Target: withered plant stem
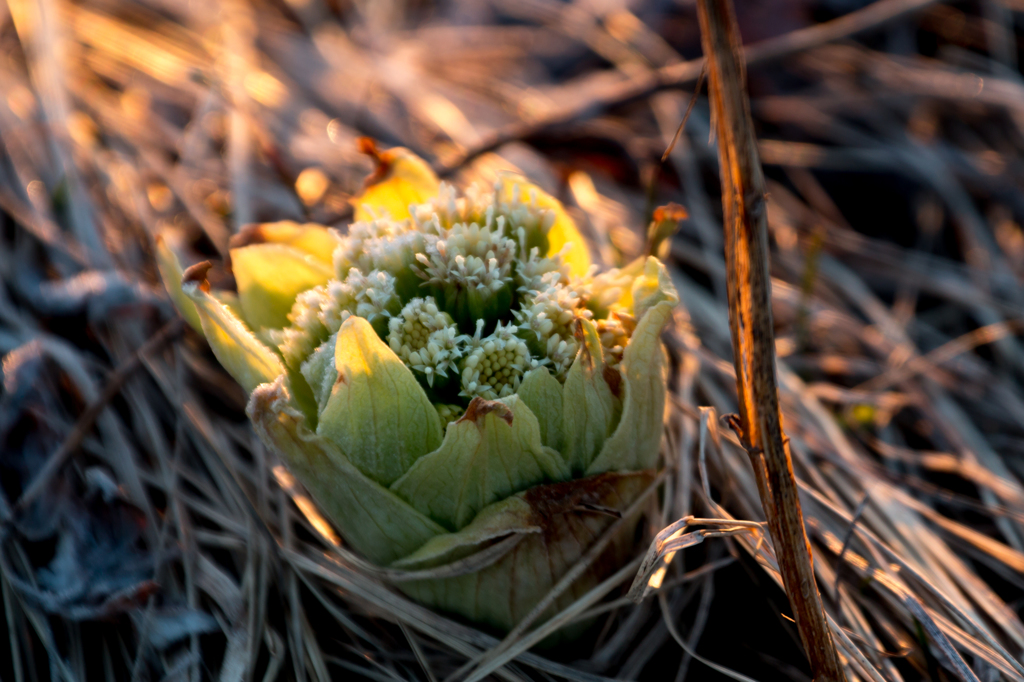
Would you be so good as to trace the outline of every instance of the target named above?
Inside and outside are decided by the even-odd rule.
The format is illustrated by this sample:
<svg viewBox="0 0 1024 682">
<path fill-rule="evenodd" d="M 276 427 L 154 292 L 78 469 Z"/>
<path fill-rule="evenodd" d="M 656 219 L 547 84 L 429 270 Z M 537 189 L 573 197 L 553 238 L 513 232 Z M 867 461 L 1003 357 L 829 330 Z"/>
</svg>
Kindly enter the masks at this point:
<svg viewBox="0 0 1024 682">
<path fill-rule="evenodd" d="M 791 458 L 782 433 L 776 373 L 769 265 L 765 182 L 759 158 L 746 89 L 742 45 L 731 0 L 697 0 L 703 47 L 709 75 L 709 96 L 720 158 L 729 315 L 739 400 L 741 436 L 751 460 L 779 564 L 781 574 L 814 678 L 820 682 L 844 682 L 846 678 L 829 630 L 817 585 Z"/>
</svg>

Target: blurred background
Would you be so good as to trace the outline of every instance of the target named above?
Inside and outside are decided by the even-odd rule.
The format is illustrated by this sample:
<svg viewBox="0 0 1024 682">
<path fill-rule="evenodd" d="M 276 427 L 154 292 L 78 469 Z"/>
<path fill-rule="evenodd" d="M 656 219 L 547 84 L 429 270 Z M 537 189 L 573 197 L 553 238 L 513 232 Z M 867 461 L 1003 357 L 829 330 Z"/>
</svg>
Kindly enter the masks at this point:
<svg viewBox="0 0 1024 682">
<path fill-rule="evenodd" d="M 725 292 L 718 161 L 703 81 L 695 3 L 684 0 L 371 1 L 317 0 L 9 0 L 0 6 L 0 595 L 0 680 L 336 679 L 445 680 L 499 639 L 410 604 L 365 568 L 333 554 L 301 489 L 255 438 L 244 415 L 245 396 L 216 363 L 201 338 L 178 323 L 153 265 L 154 239 L 160 234 L 190 261 L 226 256 L 229 237 L 247 223 L 288 219 L 344 227 L 373 160 L 359 154 L 358 137 L 410 148 L 456 185 L 491 180 L 500 169 L 518 169 L 564 202 L 604 268 L 641 256 L 654 207 L 676 201 L 688 212 L 666 250 L 682 303 L 666 339 L 673 370 L 664 455 L 669 481 L 647 536 L 684 514 L 763 518 L 746 454 L 717 418 L 736 409 Z M 748 87 L 768 182 L 774 306 L 784 414 L 822 591 L 851 680 L 1024 679 L 1024 343 L 1024 84 L 1019 67 L 1024 5 L 1020 0 L 735 0 L 748 58 Z M 769 550 L 743 535 L 690 548 L 673 562 L 658 594 L 637 606 L 624 597 L 629 581 L 584 615 L 597 619 L 591 634 L 576 645 L 524 654 L 494 675 L 503 680 L 727 679 L 707 661 L 761 680 L 810 677 Z"/>
</svg>

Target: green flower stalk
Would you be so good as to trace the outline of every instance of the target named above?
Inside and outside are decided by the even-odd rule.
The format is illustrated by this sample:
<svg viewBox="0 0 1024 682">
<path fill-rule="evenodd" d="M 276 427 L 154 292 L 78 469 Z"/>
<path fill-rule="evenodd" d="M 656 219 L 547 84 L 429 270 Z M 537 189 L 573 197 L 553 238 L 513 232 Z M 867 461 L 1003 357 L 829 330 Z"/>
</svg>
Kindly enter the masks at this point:
<svg viewBox="0 0 1024 682">
<path fill-rule="evenodd" d="M 437 180 L 427 165 L 404 149 L 376 153 L 378 171 L 356 206 L 356 221 L 344 235 L 320 226 L 279 223 L 251 227 L 234 239 L 230 262 L 238 292 L 212 291 L 205 278 L 208 263 L 183 271 L 172 249 L 158 244 L 159 267 L 172 298 L 189 322 L 205 335 L 219 361 L 250 395 L 247 412 L 259 435 L 312 494 L 347 544 L 379 566 L 425 572 L 426 578 L 397 583 L 401 591 L 427 605 L 505 632 L 521 620 L 653 481 L 661 440 L 668 370 L 659 337 L 678 299 L 665 269 L 653 256 L 595 276 L 585 243 L 558 202 L 522 178 L 503 175 L 494 186 L 474 186 L 461 193 Z M 597 560 L 550 609 L 560 609 L 630 558 L 635 522 L 630 518 Z"/>
</svg>

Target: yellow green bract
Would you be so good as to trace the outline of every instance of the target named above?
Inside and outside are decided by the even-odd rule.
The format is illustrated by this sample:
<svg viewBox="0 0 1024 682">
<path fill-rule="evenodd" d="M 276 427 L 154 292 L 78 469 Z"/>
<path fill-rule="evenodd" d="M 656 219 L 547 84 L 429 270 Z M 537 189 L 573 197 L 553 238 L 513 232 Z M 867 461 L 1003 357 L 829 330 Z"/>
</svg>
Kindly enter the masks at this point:
<svg viewBox="0 0 1024 682">
<path fill-rule="evenodd" d="M 659 337 L 678 299 L 664 266 L 652 257 L 595 276 L 584 240 L 559 202 L 522 178 L 503 175 L 494 186 L 473 186 L 462 192 L 436 179 L 428 165 L 404 149 L 379 153 L 376 179 L 354 203 L 357 219 L 343 235 L 319 226 L 284 222 L 249 227 L 233 242 L 230 261 L 239 292 L 218 292 L 183 275 L 179 260 L 164 242 L 158 244 L 158 266 L 173 300 L 191 324 L 205 335 L 219 361 L 250 395 L 248 413 L 259 435 L 307 488 L 352 547 L 373 562 L 400 570 L 441 570 L 436 577 L 400 582 L 399 587 L 420 602 L 500 630 L 510 630 L 615 521 L 651 483 L 661 441 L 667 368 Z M 629 557 L 633 528 L 627 525 L 563 600 L 590 586 Z"/>
</svg>

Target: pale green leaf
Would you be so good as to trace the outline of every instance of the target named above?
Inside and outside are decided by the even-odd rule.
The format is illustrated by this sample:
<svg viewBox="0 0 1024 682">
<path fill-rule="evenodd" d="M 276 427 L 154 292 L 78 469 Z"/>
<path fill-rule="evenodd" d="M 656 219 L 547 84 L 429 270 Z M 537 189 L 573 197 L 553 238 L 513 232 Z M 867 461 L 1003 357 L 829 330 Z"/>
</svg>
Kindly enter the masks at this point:
<svg viewBox="0 0 1024 682">
<path fill-rule="evenodd" d="M 399 589 L 432 608 L 455 614 L 504 632 L 511 630 L 581 558 L 616 519 L 613 515 L 592 511 L 601 508 L 624 512 L 652 482 L 653 472 L 603 475 L 533 488 L 482 510 L 478 516 L 482 521 L 478 527 L 476 519 L 461 532 L 437 536 L 412 556 L 424 557 L 434 549 L 435 559 L 445 556 L 459 557 L 472 548 L 477 536 L 493 535 L 494 539 L 514 533 L 524 533 L 523 539 L 498 561 L 470 574 L 398 584 Z M 542 621 L 571 604 L 627 560 L 634 551 L 635 523 L 627 523 L 614 535 L 605 551 L 555 602 L 541 617 Z M 525 509 L 511 500 L 522 500 L 531 511 L 528 517 Z M 538 526 L 542 532 L 531 532 L 533 526 Z M 582 622 L 576 631 L 587 626 Z M 630 521 L 640 518 L 638 512 Z"/>
<path fill-rule="evenodd" d="M 661 331 L 671 315 L 675 303 L 669 299 L 654 305 L 640 320 L 624 352 L 620 367 L 624 390 L 622 414 L 617 429 L 605 443 L 599 454 L 586 470 L 587 475 L 608 471 L 642 470 L 655 466 L 661 442 L 666 395 L 667 364 L 660 340 Z"/>
<path fill-rule="evenodd" d="M 490 505 L 481 510 L 469 525 L 459 531 L 436 536 L 410 555 L 393 563 L 391 567 L 412 570 L 434 567 L 457 560 L 481 548 L 486 544 L 513 534 L 528 534 L 541 532 L 535 512 L 521 496 L 514 496 Z"/>
<path fill-rule="evenodd" d="M 605 367 L 601 342 L 595 325 L 588 320 L 580 319 L 578 323 L 582 334 L 579 351 L 567 375 L 563 391 L 564 446 L 562 452 L 574 473 L 578 475 L 585 471 L 617 425 L 621 410 L 621 402 L 613 393 L 605 374 L 606 370 L 614 375 L 613 379 L 617 384 L 619 379 L 615 369 Z"/>
<path fill-rule="evenodd" d="M 316 399 L 309 384 L 300 372 L 291 368 L 286 368 L 286 385 L 293 402 L 305 417 L 310 428 L 314 430 L 318 423 L 318 407 Z"/>
<path fill-rule="evenodd" d="M 156 262 L 161 278 L 173 304 L 185 320 L 197 331 L 202 333 L 202 325 L 194 303 L 182 292 L 182 277 L 183 269 L 177 256 L 162 237 L 156 236 Z"/>
<path fill-rule="evenodd" d="M 345 321 L 338 332 L 334 355 L 336 376 L 317 428 L 318 433 L 339 447 L 359 470 L 382 485 L 389 485 L 407 471 L 416 460 L 441 445 L 442 435 L 439 416 L 411 371 L 381 339 L 365 319 L 353 316 Z"/>
<path fill-rule="evenodd" d="M 545 367 L 539 367 L 526 373 L 516 393 L 537 417 L 541 434 L 541 442 L 546 446 L 561 452 L 563 440 L 563 388 L 559 381 Z"/>
<path fill-rule="evenodd" d="M 568 476 L 567 468 L 559 453 L 541 444 L 539 422 L 522 400 L 513 395 L 496 402 L 475 398 L 464 416 L 447 427 L 444 441 L 439 449 L 420 459 L 391 488 L 416 508 L 453 531 L 465 527 L 480 510 L 491 503 L 542 482 L 562 480 Z"/>
<path fill-rule="evenodd" d="M 267 243 L 250 245 L 231 250 L 232 270 L 235 276 L 244 318 L 252 329 L 279 329 L 288 325 L 287 317 L 298 294 L 328 281 L 334 275 L 331 266 L 295 247 L 282 244 Z"/>
<path fill-rule="evenodd" d="M 369 560 L 381 565 L 386 565 L 415 551 L 431 538 L 446 531 L 386 489 L 360 472 L 338 448 L 308 429 L 300 412 L 294 408 L 282 380 L 262 386 L 252 394 L 247 411 L 258 434 L 266 445 L 276 452 L 291 472 L 305 487 L 330 519 L 339 529 L 344 540 Z"/>
<path fill-rule="evenodd" d="M 183 292 L 195 305 L 204 334 L 219 362 L 232 377 L 250 394 L 261 383 L 271 382 L 285 370 L 278 356 L 258 339 L 232 309 L 201 289 L 196 282 L 183 285 Z"/>
<path fill-rule="evenodd" d="M 631 288 L 633 315 L 637 320 L 641 319 L 646 312 L 664 300 L 674 305 L 680 300 L 667 270 L 661 262 L 655 257 L 648 257 L 644 263 L 642 274 L 636 278 Z"/>
</svg>

